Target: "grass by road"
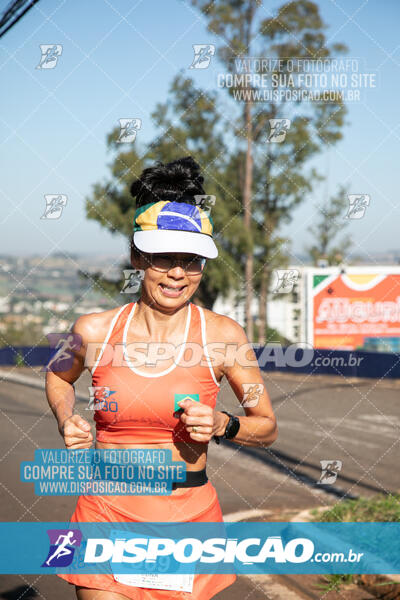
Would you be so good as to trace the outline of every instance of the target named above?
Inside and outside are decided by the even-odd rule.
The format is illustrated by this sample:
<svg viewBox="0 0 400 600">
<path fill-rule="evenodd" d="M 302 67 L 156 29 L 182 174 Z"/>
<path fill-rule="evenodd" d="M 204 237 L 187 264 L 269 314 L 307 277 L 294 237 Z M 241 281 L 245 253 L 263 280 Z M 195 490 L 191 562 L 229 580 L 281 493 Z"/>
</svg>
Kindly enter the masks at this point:
<svg viewBox="0 0 400 600">
<path fill-rule="evenodd" d="M 317 509 L 311 510 L 312 522 L 400 522 L 400 494 L 378 495 L 368 498 L 361 497 L 355 500 L 347 500 L 339 502 L 329 509 L 322 511 Z M 326 583 L 317 586 L 326 591 L 339 591 L 349 584 L 355 584 L 362 587 L 377 598 L 388 600 L 394 600 L 400 598 L 400 583 L 393 581 L 382 575 L 337 574 L 323 576 Z"/>
</svg>

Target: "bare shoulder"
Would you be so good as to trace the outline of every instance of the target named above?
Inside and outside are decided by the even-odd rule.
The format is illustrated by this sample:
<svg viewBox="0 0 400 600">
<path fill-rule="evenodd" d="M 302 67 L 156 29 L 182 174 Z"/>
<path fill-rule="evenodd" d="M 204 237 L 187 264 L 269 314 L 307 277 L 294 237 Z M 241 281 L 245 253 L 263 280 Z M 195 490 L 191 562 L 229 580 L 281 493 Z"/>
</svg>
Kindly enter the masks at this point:
<svg viewBox="0 0 400 600">
<path fill-rule="evenodd" d="M 231 342 L 244 343 L 248 342 L 248 339 L 244 329 L 237 321 L 225 315 L 220 314 L 208 309 L 204 308 L 203 309 L 205 317 L 207 337 L 207 342 Z"/>
<path fill-rule="evenodd" d="M 83 345 L 86 346 L 87 343 L 92 342 L 98 342 L 104 340 L 107 334 L 112 321 L 122 306 L 120 306 L 115 308 L 100 312 L 88 313 L 77 318 L 72 327 L 72 332 L 81 336 Z"/>
</svg>

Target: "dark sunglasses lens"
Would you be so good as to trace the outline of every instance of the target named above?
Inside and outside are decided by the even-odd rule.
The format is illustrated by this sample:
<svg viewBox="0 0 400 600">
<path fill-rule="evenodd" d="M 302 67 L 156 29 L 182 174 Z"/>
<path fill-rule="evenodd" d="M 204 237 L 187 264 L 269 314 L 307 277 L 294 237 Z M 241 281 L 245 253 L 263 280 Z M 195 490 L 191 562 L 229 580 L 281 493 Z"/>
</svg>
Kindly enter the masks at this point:
<svg viewBox="0 0 400 600">
<path fill-rule="evenodd" d="M 173 263 L 173 258 L 166 255 L 160 255 L 154 254 L 152 257 L 152 266 L 157 269 L 159 269 L 163 271 L 169 271 Z"/>
<path fill-rule="evenodd" d="M 189 274 L 197 274 L 201 273 L 204 267 L 206 260 L 205 258 L 201 257 L 196 257 L 196 258 L 189 260 L 187 264 L 186 271 Z"/>
<path fill-rule="evenodd" d="M 169 271 L 176 263 L 181 264 L 187 274 L 197 274 L 201 273 L 206 263 L 206 259 L 202 257 L 197 256 L 193 257 L 189 257 L 181 260 L 176 261 L 174 256 L 165 255 L 153 254 L 151 258 L 152 267 L 161 271 Z"/>
</svg>

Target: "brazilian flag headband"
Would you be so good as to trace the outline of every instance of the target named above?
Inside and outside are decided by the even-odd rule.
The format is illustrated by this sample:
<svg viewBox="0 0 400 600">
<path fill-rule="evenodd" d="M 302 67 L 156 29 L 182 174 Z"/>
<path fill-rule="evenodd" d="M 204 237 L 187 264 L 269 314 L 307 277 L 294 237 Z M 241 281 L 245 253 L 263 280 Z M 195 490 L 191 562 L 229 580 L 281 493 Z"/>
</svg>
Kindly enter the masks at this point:
<svg viewBox="0 0 400 600">
<path fill-rule="evenodd" d="M 149 203 L 138 208 L 135 212 L 133 226 L 135 245 L 144 252 L 186 252 L 198 254 L 210 258 L 214 258 L 218 255 L 218 251 L 212 238 L 214 226 L 212 219 L 208 211 L 200 206 L 182 202 L 162 200 L 155 202 Z"/>
</svg>

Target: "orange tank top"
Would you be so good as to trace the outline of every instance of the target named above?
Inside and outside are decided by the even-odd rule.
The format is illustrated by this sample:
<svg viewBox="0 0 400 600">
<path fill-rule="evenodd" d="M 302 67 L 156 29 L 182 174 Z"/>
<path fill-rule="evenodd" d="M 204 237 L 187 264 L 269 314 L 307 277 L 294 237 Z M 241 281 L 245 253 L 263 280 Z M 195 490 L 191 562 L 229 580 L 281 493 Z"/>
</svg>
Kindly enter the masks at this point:
<svg viewBox="0 0 400 600">
<path fill-rule="evenodd" d="M 132 353 L 127 351 L 126 343 L 129 326 L 134 327 L 134 316 L 137 303 L 133 302 L 121 307 L 112 321 L 98 357 L 92 369 L 92 385 L 95 389 L 95 417 L 97 438 L 99 442 L 122 444 L 180 442 L 194 443 L 175 411 L 179 408 L 175 403 L 186 396 L 214 408 L 220 385 L 216 380 L 207 349 L 204 311 L 201 307 L 189 302 L 183 342 L 175 352 L 173 364 L 153 375 L 149 370 L 142 372 L 131 362 Z M 96 403 L 99 399 L 103 401 L 97 404 L 101 409 L 96 408 Z"/>
</svg>

